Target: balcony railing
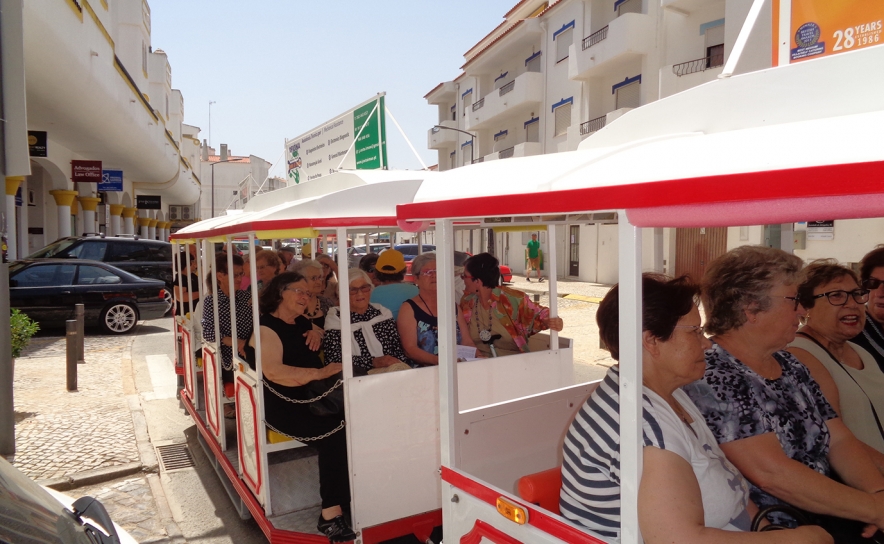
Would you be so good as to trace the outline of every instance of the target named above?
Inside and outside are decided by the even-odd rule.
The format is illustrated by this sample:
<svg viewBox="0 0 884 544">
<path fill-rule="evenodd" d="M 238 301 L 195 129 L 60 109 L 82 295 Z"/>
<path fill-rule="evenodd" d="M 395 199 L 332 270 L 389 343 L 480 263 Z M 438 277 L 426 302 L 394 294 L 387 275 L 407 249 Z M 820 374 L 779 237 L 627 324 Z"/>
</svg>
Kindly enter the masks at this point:
<svg viewBox="0 0 884 544">
<path fill-rule="evenodd" d="M 609 27 L 605 25 L 605 27 L 585 38 L 582 43 L 582 49 L 585 50 L 602 41 L 606 39 Z"/>
<path fill-rule="evenodd" d="M 498 156 L 499 159 L 503 159 L 510 158 L 514 156 L 514 147 L 510 147 L 499 151 Z"/>
<path fill-rule="evenodd" d="M 590 134 L 599 130 L 606 125 L 606 115 L 601 116 L 583 123 L 580 126 L 580 134 L 585 135 Z"/>
<path fill-rule="evenodd" d="M 483 98 L 479 100 L 472 105 L 472 111 L 477 111 L 483 107 L 484 105 L 484 96 Z"/>
<path fill-rule="evenodd" d="M 673 73 L 677 76 L 681 76 L 702 71 L 724 65 L 723 64 L 724 53 L 720 53 L 711 56 L 673 65 Z"/>
<path fill-rule="evenodd" d="M 502 96 L 510 92 L 514 89 L 515 85 L 515 80 L 514 80 L 502 86 L 499 90 L 499 96 Z"/>
</svg>

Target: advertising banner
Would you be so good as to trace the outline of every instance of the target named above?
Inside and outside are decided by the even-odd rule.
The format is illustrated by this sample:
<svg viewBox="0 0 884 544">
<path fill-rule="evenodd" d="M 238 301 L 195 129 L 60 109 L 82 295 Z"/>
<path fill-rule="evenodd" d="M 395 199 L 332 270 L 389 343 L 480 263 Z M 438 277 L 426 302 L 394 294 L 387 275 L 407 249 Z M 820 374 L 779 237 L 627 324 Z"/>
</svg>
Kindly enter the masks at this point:
<svg viewBox="0 0 884 544">
<path fill-rule="evenodd" d="M 71 160 L 72 170 L 72 182 L 76 183 L 83 182 L 101 182 L 102 178 L 102 162 L 90 160 Z"/>
<path fill-rule="evenodd" d="M 774 0 L 773 9 L 774 64 L 784 64 L 836 54 L 883 43 L 884 1 L 876 0 Z M 788 31 L 788 38 L 782 35 Z"/>
<path fill-rule="evenodd" d="M 102 173 L 102 181 L 98 184 L 97 189 L 98 191 L 113 192 L 119 192 L 123 191 L 123 170 L 109 170 L 105 169 Z"/>
<path fill-rule="evenodd" d="M 834 220 L 823 220 L 819 221 L 807 221 L 807 229 L 806 240 L 834 240 Z"/>
<path fill-rule="evenodd" d="M 153 209 L 158 210 L 162 209 L 161 204 L 161 196 L 147 195 L 136 195 L 136 207 L 140 210 L 148 210 Z"/>
<path fill-rule="evenodd" d="M 34 157 L 47 157 L 47 131 L 28 131 L 29 156 Z"/>
<path fill-rule="evenodd" d="M 295 138 L 286 141 L 287 179 L 297 183 L 316 179 L 340 169 L 379 169 L 387 167 L 385 125 L 384 92 L 379 95 L 312 130 Z"/>
</svg>

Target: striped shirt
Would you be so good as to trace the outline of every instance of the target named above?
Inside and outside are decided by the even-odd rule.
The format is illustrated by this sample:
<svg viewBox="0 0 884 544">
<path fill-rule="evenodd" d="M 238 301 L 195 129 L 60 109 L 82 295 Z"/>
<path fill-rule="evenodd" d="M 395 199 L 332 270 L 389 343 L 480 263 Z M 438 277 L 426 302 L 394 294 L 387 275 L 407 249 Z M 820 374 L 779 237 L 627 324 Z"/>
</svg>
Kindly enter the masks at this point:
<svg viewBox="0 0 884 544">
<path fill-rule="evenodd" d="M 620 482 L 619 367 L 614 365 L 575 417 L 564 442 L 560 507 L 562 516 L 603 536 L 620 541 Z M 684 423 L 661 397 L 647 388 L 643 388 L 642 433 L 643 445 L 668 450 L 680 456 L 691 464 L 701 490 L 706 525 L 731 530 L 748 530 L 750 520 L 746 507 L 748 499 L 748 484 L 739 472 L 725 458 L 699 411 L 681 389 L 672 394 L 694 421 L 690 426 Z"/>
</svg>

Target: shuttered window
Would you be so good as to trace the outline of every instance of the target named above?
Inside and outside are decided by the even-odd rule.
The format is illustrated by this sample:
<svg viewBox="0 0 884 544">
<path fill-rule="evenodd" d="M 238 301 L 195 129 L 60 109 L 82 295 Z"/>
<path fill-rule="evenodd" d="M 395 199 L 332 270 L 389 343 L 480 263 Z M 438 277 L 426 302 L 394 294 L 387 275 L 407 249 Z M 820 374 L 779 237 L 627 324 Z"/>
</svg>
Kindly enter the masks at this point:
<svg viewBox="0 0 884 544">
<path fill-rule="evenodd" d="M 636 81 L 627 85 L 625 85 L 616 89 L 616 109 L 625 108 L 636 108 L 640 106 L 640 82 Z"/>
<path fill-rule="evenodd" d="M 537 52 L 527 59 L 525 63 L 526 67 L 526 71 L 531 72 L 541 72 L 541 52 Z"/>
<path fill-rule="evenodd" d="M 472 143 L 467 144 L 461 147 L 462 165 L 468 165 L 471 163 L 472 151 Z"/>
<path fill-rule="evenodd" d="M 566 134 L 567 130 L 571 124 L 571 114 L 572 104 L 569 102 L 556 107 L 554 110 L 555 127 L 554 136 L 560 136 Z"/>
<path fill-rule="evenodd" d="M 725 28 L 724 23 L 710 28 L 707 28 L 705 32 L 705 42 L 707 48 L 724 44 L 724 32 Z"/>
<path fill-rule="evenodd" d="M 455 152 L 451 152 L 449 158 L 449 169 L 453 169 L 457 167 L 456 162 L 456 154 Z"/>
<path fill-rule="evenodd" d="M 573 40 L 573 28 L 570 28 L 557 35 L 555 39 L 556 45 L 556 62 L 559 62 L 569 57 L 569 48 Z"/>
<path fill-rule="evenodd" d="M 525 124 L 526 136 L 526 142 L 540 142 L 539 133 L 539 119 L 534 120 L 529 122 Z"/>
</svg>

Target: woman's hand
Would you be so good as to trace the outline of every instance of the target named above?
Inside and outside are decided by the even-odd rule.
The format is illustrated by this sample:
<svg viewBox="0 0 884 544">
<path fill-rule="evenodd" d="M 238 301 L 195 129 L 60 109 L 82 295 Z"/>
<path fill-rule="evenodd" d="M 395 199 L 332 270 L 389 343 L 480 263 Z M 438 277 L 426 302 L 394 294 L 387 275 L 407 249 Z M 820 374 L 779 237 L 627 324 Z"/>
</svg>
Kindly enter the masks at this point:
<svg viewBox="0 0 884 544">
<path fill-rule="evenodd" d="M 246 340 L 242 339 L 237 339 L 237 351 L 242 357 L 246 356 L 244 348 L 246 344 Z M 232 347 L 232 337 L 227 336 L 222 339 L 222 345 L 229 346 L 227 347 Z"/>
<path fill-rule="evenodd" d="M 547 329 L 559 332 L 563 330 L 563 322 L 562 318 L 558 317 L 551 317 L 543 321 Z"/>
<path fill-rule="evenodd" d="M 317 371 L 321 374 L 318 379 L 324 379 L 332 376 L 341 372 L 343 368 L 342 363 L 330 363 Z"/>
<path fill-rule="evenodd" d="M 306 340 L 306 344 L 311 351 L 317 351 L 320 349 L 324 335 L 315 327 L 303 335 Z"/>
</svg>

